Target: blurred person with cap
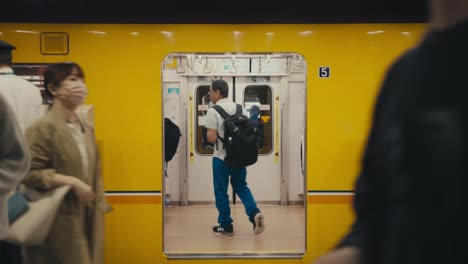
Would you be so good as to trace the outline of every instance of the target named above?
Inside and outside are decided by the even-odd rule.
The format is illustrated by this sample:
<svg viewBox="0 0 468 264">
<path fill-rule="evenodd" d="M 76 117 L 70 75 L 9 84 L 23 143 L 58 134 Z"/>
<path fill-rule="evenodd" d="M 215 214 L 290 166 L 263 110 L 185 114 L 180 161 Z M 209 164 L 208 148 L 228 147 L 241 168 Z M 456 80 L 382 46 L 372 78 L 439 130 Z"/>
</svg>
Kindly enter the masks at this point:
<svg viewBox="0 0 468 264">
<path fill-rule="evenodd" d="M 430 29 L 419 44 L 401 57 L 389 70 L 376 103 L 372 126 L 363 158 L 361 173 L 356 182 L 354 204 L 356 219 L 351 229 L 334 250 L 318 259 L 314 264 L 396 264 L 466 263 L 466 248 L 468 236 L 468 215 L 467 134 L 467 95 L 468 81 L 467 77 L 468 51 L 468 0 L 430 0 L 431 14 Z"/>
<path fill-rule="evenodd" d="M 16 47 L 4 41 L 0 40 L 0 94 L 8 104 L 11 110 L 9 112 L 16 120 L 20 130 L 20 134 L 24 134 L 27 127 L 34 121 L 41 116 L 41 112 L 42 98 L 39 89 L 33 84 L 15 75 L 11 67 L 12 59 L 12 52 Z M 0 241 L 0 250 L 3 256 L 9 256 L 8 262 L 4 263 L 21 263 L 21 250 L 20 246 L 2 241 Z"/>
<path fill-rule="evenodd" d="M 15 75 L 11 67 L 12 59 L 12 52 L 16 47 L 6 42 L 0 40 L 0 92 L 8 103 L 15 114 L 22 131 L 24 133 L 28 126 L 32 124 L 32 122 L 41 116 L 42 97 L 39 89 L 33 84 Z"/>
</svg>

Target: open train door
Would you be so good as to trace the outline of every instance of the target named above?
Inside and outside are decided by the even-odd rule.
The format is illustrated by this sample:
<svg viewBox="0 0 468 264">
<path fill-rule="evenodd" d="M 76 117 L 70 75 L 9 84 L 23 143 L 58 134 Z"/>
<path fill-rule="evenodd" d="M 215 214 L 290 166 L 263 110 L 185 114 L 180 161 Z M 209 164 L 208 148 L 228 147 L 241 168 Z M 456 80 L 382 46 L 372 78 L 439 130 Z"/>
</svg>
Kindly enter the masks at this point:
<svg viewBox="0 0 468 264">
<path fill-rule="evenodd" d="M 301 258 L 306 250 L 305 167 L 301 161 L 305 160 L 306 104 L 306 65 L 302 57 L 296 53 L 265 53 L 243 54 L 215 53 L 176 53 L 168 55 L 163 65 L 164 116 L 173 116 L 180 126 L 182 136 L 178 153 L 169 165 L 170 176 L 165 178 L 164 193 L 170 195 L 172 205 L 166 205 L 163 210 L 164 220 L 163 225 L 164 235 L 163 248 L 169 259 L 244 258 Z M 233 194 L 230 184 L 227 190 L 232 203 L 237 200 L 239 204 L 231 205 L 231 215 L 235 221 L 236 239 L 221 239 L 211 231 L 218 217 L 213 190 L 212 154 L 214 149 L 204 138 L 204 127 L 208 109 L 213 106 L 208 94 L 211 83 L 217 79 L 223 79 L 228 83 L 229 89 L 228 99 L 246 108 L 250 118 L 261 122 L 263 135 L 258 144 L 259 155 L 256 163 L 247 167 L 247 182 L 258 205 L 266 219 L 266 231 L 260 236 L 255 236 L 252 231 L 252 226 L 239 199 Z"/>
</svg>

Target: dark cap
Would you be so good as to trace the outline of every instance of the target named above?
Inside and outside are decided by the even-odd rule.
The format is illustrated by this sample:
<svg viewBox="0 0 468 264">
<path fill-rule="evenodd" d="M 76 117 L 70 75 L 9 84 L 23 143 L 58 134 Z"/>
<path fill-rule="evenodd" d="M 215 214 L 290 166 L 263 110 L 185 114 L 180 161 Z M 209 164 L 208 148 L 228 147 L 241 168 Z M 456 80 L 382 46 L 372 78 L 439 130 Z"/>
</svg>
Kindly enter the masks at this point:
<svg viewBox="0 0 468 264">
<path fill-rule="evenodd" d="M 16 49 L 16 47 L 8 43 L 1 40 L 0 41 L 0 55 L 10 55 L 11 57 L 12 50 Z"/>
</svg>

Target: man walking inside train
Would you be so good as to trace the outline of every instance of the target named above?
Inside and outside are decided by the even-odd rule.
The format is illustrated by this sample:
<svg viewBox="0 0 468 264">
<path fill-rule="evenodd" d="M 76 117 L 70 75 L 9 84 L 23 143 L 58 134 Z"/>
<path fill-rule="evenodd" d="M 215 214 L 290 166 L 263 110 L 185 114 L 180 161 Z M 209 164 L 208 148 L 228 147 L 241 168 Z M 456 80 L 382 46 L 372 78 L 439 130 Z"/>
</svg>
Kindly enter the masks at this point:
<svg viewBox="0 0 468 264">
<path fill-rule="evenodd" d="M 231 116 L 238 116 L 241 120 L 244 116 L 249 121 L 247 111 L 241 106 L 229 100 L 228 95 L 229 88 L 226 81 L 220 79 L 213 81 L 209 89 L 210 100 L 216 105 L 208 110 L 206 118 L 207 136 L 209 142 L 214 144 L 214 150 L 212 164 L 215 199 L 216 207 L 219 213 L 218 220 L 219 225 L 212 228 L 214 233 L 226 235 L 234 235 L 233 220 L 230 215 L 230 209 L 228 191 L 229 177 L 234 192 L 240 197 L 245 208 L 245 211 L 250 221 L 253 225 L 253 230 L 256 235 L 261 233 L 265 230 L 264 217 L 257 205 L 253 196 L 246 182 L 247 171 L 245 166 L 234 166 L 233 160 L 227 161 L 226 143 L 229 138 L 225 138 L 226 131 L 225 130 L 224 121 Z M 254 144 L 255 152 L 257 149 L 256 138 Z M 244 153 L 247 158 L 250 153 Z"/>
</svg>

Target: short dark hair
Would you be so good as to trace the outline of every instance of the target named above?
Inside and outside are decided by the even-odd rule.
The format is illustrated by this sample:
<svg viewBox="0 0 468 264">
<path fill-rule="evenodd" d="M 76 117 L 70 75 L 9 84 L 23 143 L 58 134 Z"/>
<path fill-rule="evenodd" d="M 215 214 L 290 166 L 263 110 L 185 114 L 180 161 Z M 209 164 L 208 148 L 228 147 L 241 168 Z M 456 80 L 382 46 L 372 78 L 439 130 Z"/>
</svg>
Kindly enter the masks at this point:
<svg viewBox="0 0 468 264">
<path fill-rule="evenodd" d="M 0 65 L 6 65 L 10 66 L 12 62 L 12 50 L 15 50 L 16 48 L 16 47 L 4 41 L 0 40 Z"/>
<path fill-rule="evenodd" d="M 211 85 L 213 91 L 219 91 L 221 96 L 224 98 L 228 97 L 228 94 L 229 90 L 228 85 L 226 81 L 221 79 L 219 79 L 214 81 L 213 81 Z"/>
<path fill-rule="evenodd" d="M 53 64 L 48 66 L 44 73 L 44 86 L 46 95 L 49 99 L 53 99 L 53 96 L 48 89 L 50 84 L 54 88 L 58 88 L 65 79 L 72 74 L 73 70 L 76 69 L 77 71 L 77 76 L 84 79 L 84 73 L 81 67 L 77 64 L 72 62 L 68 63 L 64 62 L 65 63 L 59 63 Z"/>
</svg>

